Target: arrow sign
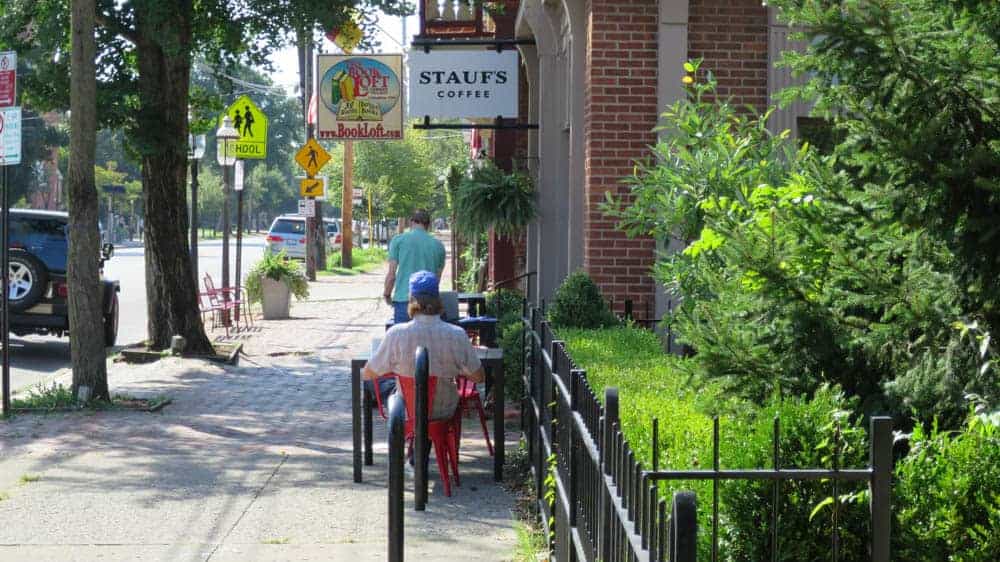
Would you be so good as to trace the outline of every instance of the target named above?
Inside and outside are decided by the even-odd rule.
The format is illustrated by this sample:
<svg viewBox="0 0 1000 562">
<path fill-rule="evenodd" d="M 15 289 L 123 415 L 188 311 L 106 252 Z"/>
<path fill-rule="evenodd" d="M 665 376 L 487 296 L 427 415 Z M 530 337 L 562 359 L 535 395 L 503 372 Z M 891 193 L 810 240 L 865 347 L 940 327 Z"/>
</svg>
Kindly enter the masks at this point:
<svg viewBox="0 0 1000 562">
<path fill-rule="evenodd" d="M 300 193 L 302 197 L 324 197 L 326 182 L 326 176 L 316 178 L 308 178 L 300 180 Z"/>
<path fill-rule="evenodd" d="M 0 52 L 0 108 L 14 105 L 16 97 L 16 80 L 17 58 L 16 52 Z"/>
</svg>

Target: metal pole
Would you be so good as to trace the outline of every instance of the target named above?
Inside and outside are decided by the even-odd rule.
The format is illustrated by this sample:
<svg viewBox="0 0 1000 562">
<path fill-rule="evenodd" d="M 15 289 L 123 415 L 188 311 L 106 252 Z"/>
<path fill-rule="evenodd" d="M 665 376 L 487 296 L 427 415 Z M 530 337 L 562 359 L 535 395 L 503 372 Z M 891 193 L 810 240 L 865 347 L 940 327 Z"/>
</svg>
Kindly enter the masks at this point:
<svg viewBox="0 0 1000 562">
<path fill-rule="evenodd" d="M 224 182 L 224 195 L 222 205 L 223 220 L 222 231 L 222 262 L 221 285 L 224 290 L 229 287 L 229 244 L 230 222 L 228 204 L 230 197 L 231 183 L 230 166 L 223 166 Z M 223 290 L 223 297 L 224 301 L 228 301 L 229 296 L 227 291 Z M 224 142 L 224 148 L 228 157 L 228 138 Z M 226 325 L 229 322 L 228 313 L 225 313 L 224 318 Z"/>
<path fill-rule="evenodd" d="M 416 511 L 424 511 L 426 506 L 428 491 L 428 466 L 429 456 L 428 427 L 429 405 L 428 400 L 429 362 L 427 349 L 419 346 L 416 351 L 415 374 L 415 402 L 414 406 L 415 416 L 414 454 L 414 498 Z"/>
<path fill-rule="evenodd" d="M 108 215 L 108 222 L 107 239 L 107 243 L 112 244 L 114 243 L 114 226 L 113 203 L 113 192 L 109 192 Z M 113 186 L 110 187 L 113 189 Z"/>
<path fill-rule="evenodd" d="M 238 301 L 240 297 L 241 277 L 242 234 L 243 227 L 244 188 L 237 192 L 238 203 L 237 206 L 237 234 L 235 266 L 236 270 L 235 275 L 235 290 L 233 294 Z M 238 324 L 240 317 L 240 310 L 238 306 L 235 311 L 235 318 Z"/>
<path fill-rule="evenodd" d="M 891 482 L 893 466 L 892 453 L 893 442 L 892 429 L 892 419 L 888 417 L 872 417 L 870 423 L 870 437 L 871 441 L 870 458 L 872 471 L 871 488 L 871 504 L 872 554 L 871 558 L 873 562 L 890 562 L 891 532 Z"/>
<path fill-rule="evenodd" d="M 9 282 L 9 193 L 7 166 L 3 164 L 3 185 L 2 204 L 3 208 L 2 225 L 2 270 L 2 329 L 2 366 L 2 403 L 4 415 L 9 415 L 11 405 L 9 341 L 9 294 L 8 290 Z"/>
<path fill-rule="evenodd" d="M 352 265 L 353 233 L 353 167 L 354 163 L 353 150 L 353 141 L 347 139 L 344 143 L 343 183 L 342 204 L 342 225 L 341 266 L 350 269 Z"/>
<path fill-rule="evenodd" d="M 199 225 L 198 210 L 198 159 L 192 159 L 191 172 L 192 179 L 191 190 L 191 206 L 190 245 L 190 253 L 193 273 L 196 289 L 199 284 L 198 251 L 198 229 Z"/>
<path fill-rule="evenodd" d="M 399 394 L 392 394 L 388 402 L 388 432 L 389 464 L 388 487 L 388 561 L 393 562 L 402 562 L 405 531 L 404 526 L 404 511 L 403 507 L 404 477 L 403 466 L 405 454 L 404 447 L 405 406 Z"/>
</svg>

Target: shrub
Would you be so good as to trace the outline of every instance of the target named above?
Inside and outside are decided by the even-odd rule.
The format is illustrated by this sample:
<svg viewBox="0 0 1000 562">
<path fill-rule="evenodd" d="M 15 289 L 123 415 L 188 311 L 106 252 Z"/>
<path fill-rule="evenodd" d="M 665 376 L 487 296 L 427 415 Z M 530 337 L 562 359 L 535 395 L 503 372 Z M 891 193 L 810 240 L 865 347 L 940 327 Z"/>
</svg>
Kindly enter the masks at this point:
<svg viewBox="0 0 1000 562">
<path fill-rule="evenodd" d="M 608 307 L 598 287 L 585 272 L 578 271 L 569 275 L 557 289 L 554 300 L 548 314 L 550 320 L 555 326 L 581 328 L 597 328 L 611 326 L 618 324 L 618 320 Z"/>
<path fill-rule="evenodd" d="M 307 298 L 309 294 L 308 281 L 298 262 L 288 259 L 284 251 L 275 254 L 268 250 L 261 259 L 248 271 L 246 279 L 246 289 L 251 302 L 260 302 L 263 294 L 262 285 L 262 279 L 266 277 L 287 284 L 293 295 L 300 300 Z"/>
<path fill-rule="evenodd" d="M 497 318 L 497 325 L 499 344 L 504 354 L 505 384 L 505 397 L 512 402 L 523 397 L 524 387 L 522 378 L 525 352 L 523 345 L 523 325 L 521 320 L 523 297 L 519 291 L 501 289 L 487 294 L 486 310 L 488 314 Z"/>
<path fill-rule="evenodd" d="M 961 432 L 940 431 L 935 423 L 928 432 L 918 424 L 909 438 L 910 453 L 897 464 L 893 489 L 896 520 L 893 524 L 894 556 L 900 560 L 948 560 L 966 562 L 1000 559 L 1000 421 L 995 413 L 992 418 L 982 415 L 973 416 Z"/>
</svg>

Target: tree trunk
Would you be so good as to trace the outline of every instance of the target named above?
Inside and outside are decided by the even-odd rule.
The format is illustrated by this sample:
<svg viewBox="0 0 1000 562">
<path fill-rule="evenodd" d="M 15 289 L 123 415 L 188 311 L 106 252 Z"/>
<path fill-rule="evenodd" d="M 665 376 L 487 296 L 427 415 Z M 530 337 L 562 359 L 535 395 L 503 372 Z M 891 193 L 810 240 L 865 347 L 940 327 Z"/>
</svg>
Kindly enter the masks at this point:
<svg viewBox="0 0 1000 562">
<path fill-rule="evenodd" d="M 201 321 L 187 238 L 188 228 L 186 182 L 187 160 L 187 108 L 189 89 L 192 4 L 190 0 L 173 0 L 160 2 L 136 2 L 137 53 L 141 105 L 135 134 L 142 151 L 142 170 L 146 216 L 146 233 L 145 246 L 149 344 L 154 349 L 168 348 L 173 335 L 184 336 L 188 352 L 210 352 L 211 346 Z"/>
<path fill-rule="evenodd" d="M 75 396 L 81 386 L 89 387 L 92 399 L 109 399 L 106 365 L 106 354 L 103 335 L 103 303 L 99 269 L 100 246 L 98 220 L 99 207 L 94 172 L 96 138 L 95 11 L 95 0 L 73 0 L 72 5 L 70 156 L 68 175 L 69 229 L 69 243 L 67 267 L 69 292 L 68 296 L 72 371 L 72 390 Z"/>
</svg>

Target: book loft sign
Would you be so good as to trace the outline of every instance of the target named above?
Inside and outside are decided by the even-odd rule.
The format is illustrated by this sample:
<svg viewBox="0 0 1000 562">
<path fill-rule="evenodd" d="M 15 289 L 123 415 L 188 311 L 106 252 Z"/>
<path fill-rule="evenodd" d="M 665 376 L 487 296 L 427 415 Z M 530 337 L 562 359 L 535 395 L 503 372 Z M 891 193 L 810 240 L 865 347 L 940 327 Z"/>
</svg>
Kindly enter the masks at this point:
<svg viewBox="0 0 1000 562">
<path fill-rule="evenodd" d="M 475 51 L 438 50 L 429 52 L 412 51 L 409 57 L 409 115 L 416 117 L 460 118 L 516 118 L 518 114 L 518 56 L 516 51 L 510 50 L 499 52 L 483 50 Z"/>
</svg>

